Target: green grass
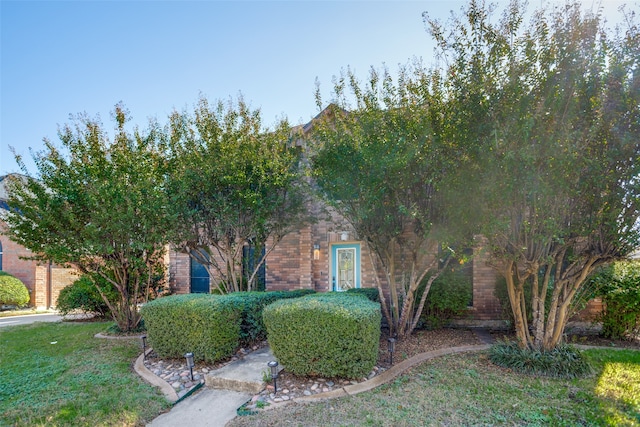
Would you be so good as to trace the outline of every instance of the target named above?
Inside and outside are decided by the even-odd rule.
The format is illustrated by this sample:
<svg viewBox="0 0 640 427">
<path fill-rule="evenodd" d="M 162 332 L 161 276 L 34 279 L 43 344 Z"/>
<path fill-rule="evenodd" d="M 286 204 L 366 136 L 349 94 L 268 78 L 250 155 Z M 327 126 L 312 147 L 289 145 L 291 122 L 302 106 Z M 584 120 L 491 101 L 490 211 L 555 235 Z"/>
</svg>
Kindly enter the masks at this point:
<svg viewBox="0 0 640 427">
<path fill-rule="evenodd" d="M 0 425 L 35 426 L 129 426 L 144 425 L 169 406 L 159 391 L 143 381 L 132 369 L 132 362 L 140 352 L 138 340 L 116 340 L 96 339 L 92 335 L 105 329 L 109 323 L 38 323 L 30 325 L 0 328 Z"/>
<path fill-rule="evenodd" d="M 439 426 L 443 425 L 558 426 L 640 426 L 640 351 L 589 350 L 585 353 L 594 366 L 596 374 L 586 378 L 576 379 L 558 379 L 520 375 L 492 364 L 485 353 L 449 356 L 433 360 L 412 369 L 392 382 L 373 391 L 350 397 L 306 405 L 296 404 L 261 412 L 257 415 L 236 418 L 229 426 L 274 426 L 278 425 L 313 426 L 328 425 L 351 426 Z"/>
</svg>

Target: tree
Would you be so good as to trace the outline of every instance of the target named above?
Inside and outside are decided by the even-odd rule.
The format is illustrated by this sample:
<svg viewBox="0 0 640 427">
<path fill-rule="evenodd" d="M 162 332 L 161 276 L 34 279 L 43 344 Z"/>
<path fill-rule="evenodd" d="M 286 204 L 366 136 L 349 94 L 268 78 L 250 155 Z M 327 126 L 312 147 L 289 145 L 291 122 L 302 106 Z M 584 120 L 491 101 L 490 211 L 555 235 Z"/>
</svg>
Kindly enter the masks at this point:
<svg viewBox="0 0 640 427">
<path fill-rule="evenodd" d="M 241 97 L 236 104 L 219 102 L 213 105 L 201 97 L 193 115 L 174 113 L 171 118 L 169 194 L 171 207 L 175 214 L 175 233 L 172 238 L 174 245 L 205 266 L 211 278 L 219 279 L 219 292 L 231 292 L 256 289 L 256 276 L 267 256 L 286 234 L 300 226 L 306 219 L 306 192 L 300 166 L 299 149 L 289 144 L 290 129 L 285 120 L 280 121 L 274 130 L 262 130 L 259 110 L 251 110 Z M 243 261 L 243 249 L 248 247 L 253 259 Z"/>
<path fill-rule="evenodd" d="M 576 298 L 584 288 L 585 280 L 597 267 L 626 256 L 640 241 L 638 227 L 640 206 L 640 34 L 631 14 L 626 14 L 628 27 L 624 33 L 608 34 L 600 16 L 581 12 L 579 3 L 568 4 L 551 12 L 537 11 L 528 27 L 523 26 L 524 7 L 514 0 L 498 23 L 491 23 L 491 10 L 477 1 L 471 1 L 462 17 L 455 17 L 446 27 L 426 15 L 425 19 L 447 65 L 445 89 L 448 101 L 462 119 L 453 121 L 451 137 L 464 142 L 469 162 L 462 168 L 458 184 L 458 198 L 475 207 L 468 217 L 485 237 L 495 268 L 505 277 L 518 339 L 522 347 L 549 350 L 559 343 Z M 525 299 L 525 286 L 531 289 L 530 314 Z"/>
<path fill-rule="evenodd" d="M 10 211 L 5 219 L 7 226 L 4 232 L 14 241 L 34 252 L 32 259 L 72 266 L 82 273 L 111 283 L 117 291 L 118 299 L 114 303 L 96 285 L 119 328 L 124 331 L 134 330 L 141 320 L 136 306 L 147 299 L 152 282 L 162 271 L 162 260 L 170 222 L 166 212 L 167 205 L 162 181 L 164 161 L 158 146 L 163 136 L 161 129 L 152 123 L 148 131 L 129 133 L 124 129 L 128 114 L 121 105 L 117 105 L 114 113 L 116 125 L 114 139 L 110 141 L 100 122 L 81 114 L 59 131 L 61 149 L 45 139 L 45 151 L 33 156 L 38 172 L 37 176 L 30 176 L 25 180 L 13 179 L 8 186 Z M 17 161 L 24 173 L 29 173 L 18 156 Z"/>
<path fill-rule="evenodd" d="M 381 73 L 372 69 L 368 83 L 362 86 L 350 71 L 338 80 L 334 87 L 334 94 L 339 103 L 329 107 L 329 113 L 316 123 L 313 135 L 315 146 L 311 154 L 313 175 L 320 191 L 334 208 L 353 226 L 358 236 L 368 243 L 374 268 L 382 277 L 375 276 L 383 312 L 389 323 L 392 334 L 401 338 L 410 334 L 417 325 L 432 283 L 446 266 L 452 253 L 445 242 L 452 242 L 451 225 L 453 218 L 447 216 L 443 197 L 456 155 L 456 148 L 442 137 L 445 106 L 437 83 L 441 77 L 418 66 L 402 68 L 396 83 L 386 69 Z M 424 279 L 427 285 L 419 301 L 415 298 Z M 352 95 L 356 102 L 355 108 L 351 108 L 345 99 Z M 446 249 L 439 254 L 439 242 Z M 317 94 L 319 108 L 322 101 Z"/>
</svg>

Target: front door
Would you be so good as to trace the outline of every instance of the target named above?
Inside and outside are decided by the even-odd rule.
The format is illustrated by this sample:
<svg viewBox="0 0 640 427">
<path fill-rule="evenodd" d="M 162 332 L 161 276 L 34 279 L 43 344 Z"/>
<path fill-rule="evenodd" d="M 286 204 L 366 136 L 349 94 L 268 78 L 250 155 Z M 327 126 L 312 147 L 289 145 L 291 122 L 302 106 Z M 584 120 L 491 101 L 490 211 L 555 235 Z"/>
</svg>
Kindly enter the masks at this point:
<svg viewBox="0 0 640 427">
<path fill-rule="evenodd" d="M 331 268 L 332 278 L 332 287 L 334 291 L 345 291 L 354 288 L 360 288 L 360 244 L 334 244 L 331 249 L 332 257 L 332 264 Z"/>
</svg>

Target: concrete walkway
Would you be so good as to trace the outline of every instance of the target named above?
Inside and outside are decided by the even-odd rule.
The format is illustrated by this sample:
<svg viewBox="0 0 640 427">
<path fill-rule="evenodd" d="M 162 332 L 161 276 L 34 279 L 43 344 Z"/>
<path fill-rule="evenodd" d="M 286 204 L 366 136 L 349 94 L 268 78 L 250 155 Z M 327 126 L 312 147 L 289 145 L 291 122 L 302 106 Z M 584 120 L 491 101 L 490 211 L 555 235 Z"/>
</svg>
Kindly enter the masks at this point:
<svg viewBox="0 0 640 427">
<path fill-rule="evenodd" d="M 224 427 L 227 422 L 236 417 L 238 408 L 251 399 L 254 394 L 258 393 L 264 389 L 263 372 L 267 371 L 267 363 L 275 359 L 269 348 L 263 348 L 208 374 L 205 379 L 205 389 L 177 403 L 170 411 L 154 419 L 149 425 L 153 427 L 173 427 L 179 425 L 187 425 L 191 427 Z M 153 374 L 144 366 L 142 354 L 135 363 L 135 370 L 148 382 L 161 388 L 167 399 L 174 402 L 178 400 L 178 396 L 170 385 Z"/>
<path fill-rule="evenodd" d="M 215 427 L 223 427 L 231 420 L 237 416 L 236 410 L 251 398 L 251 394 L 226 390 L 209 389 L 206 389 L 180 402 L 172 408 L 170 412 L 161 415 L 152 421 L 148 426 L 155 427 L 173 427 L 177 426 L 200 427 L 208 426 Z"/>
</svg>

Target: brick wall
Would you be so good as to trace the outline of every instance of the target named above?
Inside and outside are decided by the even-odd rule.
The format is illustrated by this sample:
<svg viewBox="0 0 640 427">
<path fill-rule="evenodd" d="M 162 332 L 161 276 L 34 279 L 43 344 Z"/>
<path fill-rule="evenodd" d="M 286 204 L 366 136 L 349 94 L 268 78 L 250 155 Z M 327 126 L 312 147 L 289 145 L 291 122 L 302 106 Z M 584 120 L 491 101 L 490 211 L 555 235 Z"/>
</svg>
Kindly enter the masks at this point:
<svg viewBox="0 0 640 427">
<path fill-rule="evenodd" d="M 305 227 L 299 231 L 290 233 L 282 239 L 276 247 L 268 256 L 266 262 L 266 290 L 272 291 L 281 290 L 311 289 L 311 267 L 312 247 L 310 237 L 310 227 Z"/>
<path fill-rule="evenodd" d="M 170 288 L 173 293 L 182 294 L 190 292 L 190 257 L 187 253 L 178 252 L 174 250 L 169 250 L 170 261 L 169 262 L 169 282 Z"/>
<path fill-rule="evenodd" d="M 589 301 L 584 309 L 579 312 L 569 320 L 574 321 L 595 321 L 604 308 L 603 305 L 602 299 L 599 297 Z"/>
<path fill-rule="evenodd" d="M 60 291 L 65 287 L 71 284 L 79 278 L 80 274 L 74 269 L 53 266 L 51 269 L 51 306 L 56 307 L 57 305 L 57 301 Z"/>
<path fill-rule="evenodd" d="M 35 261 L 22 259 L 19 257 L 25 257 L 32 256 L 31 251 L 16 243 L 10 240 L 5 236 L 0 236 L 0 241 L 2 245 L 3 254 L 2 259 L 2 270 L 16 277 L 22 281 L 29 290 L 30 294 L 30 301 L 29 305 L 39 308 L 46 308 L 55 307 L 60 290 L 64 287 L 70 284 L 78 278 L 76 271 L 72 269 L 55 266 L 51 267 L 51 279 L 49 282 L 49 266 L 45 263 L 39 264 Z M 5 224 L 0 223 L 0 227 Z"/>
<path fill-rule="evenodd" d="M 473 264 L 473 301 L 470 313 L 471 317 L 478 320 L 497 320 L 501 318 L 501 305 L 499 300 L 495 297 L 494 293 L 496 282 L 498 275 L 495 269 L 487 264 L 489 256 L 483 245 L 486 241 L 481 238 L 476 240 L 478 244 L 474 249 Z"/>
</svg>

